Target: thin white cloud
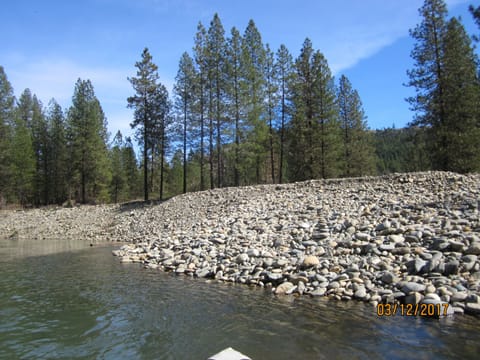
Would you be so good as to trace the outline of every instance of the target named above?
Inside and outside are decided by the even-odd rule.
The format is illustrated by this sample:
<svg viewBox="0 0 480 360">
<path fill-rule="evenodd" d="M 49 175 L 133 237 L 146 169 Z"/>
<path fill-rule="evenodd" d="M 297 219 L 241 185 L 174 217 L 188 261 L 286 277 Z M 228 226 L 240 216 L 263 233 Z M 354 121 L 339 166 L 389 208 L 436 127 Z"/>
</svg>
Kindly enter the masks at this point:
<svg viewBox="0 0 480 360">
<path fill-rule="evenodd" d="M 8 78 L 14 89 L 17 97 L 22 93 L 24 89 L 29 88 L 46 106 L 52 97 L 65 109 L 70 106 L 75 84 L 78 78 L 90 80 L 94 87 L 95 93 L 100 102 L 107 117 L 110 132 L 114 135 L 118 129 L 128 136 L 132 134 L 130 129 L 133 113 L 131 109 L 127 109 L 127 98 L 133 94 L 133 90 L 127 77 L 135 75 L 135 67 L 125 69 L 121 68 L 89 67 L 67 59 L 51 58 L 44 58 L 37 60 L 28 59 L 18 54 L 9 56 L 12 67 L 7 62 L 5 68 Z M 173 86 L 174 80 L 162 77 L 161 81 L 171 93 Z"/>
<path fill-rule="evenodd" d="M 352 67 L 362 60 L 371 57 L 384 48 L 392 44 L 399 39 L 408 35 L 408 30 L 414 27 L 420 20 L 417 10 L 423 5 L 423 0 L 417 0 L 405 2 L 389 2 L 373 0 L 366 0 L 361 7 L 349 13 L 350 17 L 346 17 L 340 13 L 335 13 L 329 25 L 332 29 L 327 39 L 320 38 L 324 43 L 325 54 L 329 60 L 331 69 L 334 74 Z M 447 6 L 449 10 L 462 4 L 468 4 L 470 0 L 446 0 Z M 341 24 L 337 29 L 333 23 Z"/>
<path fill-rule="evenodd" d="M 22 64 L 15 64 L 10 71 L 7 65 L 7 73 L 11 82 L 15 89 L 17 94 L 28 88 L 40 98 L 46 102 L 53 97 L 58 101 L 62 103 L 68 102 L 71 98 L 75 84 L 78 78 L 86 79 L 90 79 L 97 94 L 99 92 L 107 94 L 110 90 L 115 94 L 120 94 L 126 92 L 129 87 L 126 71 L 122 70 L 100 67 L 88 67 L 66 59 L 46 58 L 36 60 L 28 59 Z"/>
</svg>

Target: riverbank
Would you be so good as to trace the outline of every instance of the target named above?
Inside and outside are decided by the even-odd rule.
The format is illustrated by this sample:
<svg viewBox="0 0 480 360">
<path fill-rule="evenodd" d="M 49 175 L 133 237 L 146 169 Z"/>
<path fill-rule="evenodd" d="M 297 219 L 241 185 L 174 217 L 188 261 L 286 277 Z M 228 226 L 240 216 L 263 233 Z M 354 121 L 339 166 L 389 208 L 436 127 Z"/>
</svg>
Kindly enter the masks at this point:
<svg viewBox="0 0 480 360">
<path fill-rule="evenodd" d="M 353 179 L 308 181 L 302 183 L 219 189 L 181 195 L 154 206 L 143 205 L 86 207 L 57 210 L 66 217 L 64 210 L 69 217 L 54 228 L 55 234 L 61 234 L 63 226 L 69 234 L 131 243 L 114 252 L 124 262 L 139 262 L 150 268 L 191 276 L 272 288 L 276 294 L 323 296 L 340 300 L 354 299 L 372 303 L 449 303 L 448 312 L 480 314 L 480 175 L 462 175 L 440 172 L 425 172 Z M 32 210 L 18 216 L 25 224 L 38 224 L 29 230 L 47 237 L 49 225 L 44 227 L 31 213 L 43 210 Z M 21 237 L 26 228 L 15 228 L 16 218 L 11 218 L 9 231 L 16 231 Z"/>
</svg>

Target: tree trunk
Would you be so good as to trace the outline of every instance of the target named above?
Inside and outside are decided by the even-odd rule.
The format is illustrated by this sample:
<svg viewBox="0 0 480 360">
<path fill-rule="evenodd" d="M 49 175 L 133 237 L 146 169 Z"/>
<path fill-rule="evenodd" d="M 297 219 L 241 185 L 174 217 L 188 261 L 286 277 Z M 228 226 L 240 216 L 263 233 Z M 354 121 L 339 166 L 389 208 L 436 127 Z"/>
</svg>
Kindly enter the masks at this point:
<svg viewBox="0 0 480 360">
<path fill-rule="evenodd" d="M 148 188 L 148 152 L 147 145 L 148 147 L 147 134 L 147 119 L 145 114 L 144 121 L 144 131 L 143 138 L 144 144 L 143 148 L 144 170 L 144 201 L 148 201 L 149 197 Z"/>
</svg>

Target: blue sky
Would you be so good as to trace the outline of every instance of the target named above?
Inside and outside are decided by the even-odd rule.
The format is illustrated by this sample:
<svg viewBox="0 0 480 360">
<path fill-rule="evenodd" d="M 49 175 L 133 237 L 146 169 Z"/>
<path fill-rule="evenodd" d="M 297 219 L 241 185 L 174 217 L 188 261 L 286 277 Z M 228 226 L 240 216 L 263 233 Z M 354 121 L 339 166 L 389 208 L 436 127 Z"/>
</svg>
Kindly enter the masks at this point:
<svg viewBox="0 0 480 360">
<path fill-rule="evenodd" d="M 126 98 L 133 93 L 127 77 L 135 75 L 135 62 L 139 60 L 144 46 L 149 48 L 155 62 L 159 67 L 160 80 L 171 90 L 181 54 L 191 50 L 197 25 L 200 20 L 206 27 L 217 11 L 228 34 L 234 25 L 242 34 L 249 20 L 253 18 L 265 41 L 275 51 L 283 42 L 296 58 L 305 38 L 309 36 L 315 48 L 324 53 L 335 76 L 345 74 L 360 93 L 370 128 L 403 127 L 413 118 L 404 99 L 414 91 L 401 85 L 407 81 L 406 72 L 413 65 L 409 55 L 413 44 L 407 32 L 420 21 L 418 10 L 424 0 L 338 0 L 334 1 L 306 0 L 296 2 L 281 0 L 92 0 L 73 1 L 61 0 L 17 0 L 3 2 L 2 9 L 0 63 L 4 68 L 17 96 L 28 86 L 46 105 L 52 96 L 65 108 L 70 105 L 74 86 L 78 77 L 91 80 L 108 119 L 109 131 L 113 134 L 118 130 L 127 135 L 133 134 L 129 125 L 132 120 L 132 111 L 126 108 Z M 460 16 L 469 33 L 478 32 L 467 9 L 473 0 L 447 0 L 450 16 Z"/>
</svg>

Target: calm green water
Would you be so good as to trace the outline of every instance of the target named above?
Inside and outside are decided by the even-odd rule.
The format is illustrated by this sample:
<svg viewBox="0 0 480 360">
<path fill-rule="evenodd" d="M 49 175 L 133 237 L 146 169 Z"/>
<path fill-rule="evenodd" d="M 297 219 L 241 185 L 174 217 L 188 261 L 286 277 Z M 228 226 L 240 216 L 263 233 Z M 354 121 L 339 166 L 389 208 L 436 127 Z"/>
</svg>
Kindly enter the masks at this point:
<svg viewBox="0 0 480 360">
<path fill-rule="evenodd" d="M 111 254 L 112 247 L 87 248 L 85 242 L 33 241 L 4 241 L 0 241 L 0 359 L 204 359 L 230 346 L 256 359 L 367 359 L 394 358 L 416 359 L 477 358 L 480 351 L 480 319 L 466 316 L 439 320 L 408 318 L 378 318 L 371 307 L 360 303 L 344 303 L 310 299 L 276 298 L 263 290 L 231 285 L 213 283 L 146 270 L 134 264 L 121 264 Z"/>
</svg>

